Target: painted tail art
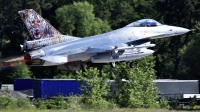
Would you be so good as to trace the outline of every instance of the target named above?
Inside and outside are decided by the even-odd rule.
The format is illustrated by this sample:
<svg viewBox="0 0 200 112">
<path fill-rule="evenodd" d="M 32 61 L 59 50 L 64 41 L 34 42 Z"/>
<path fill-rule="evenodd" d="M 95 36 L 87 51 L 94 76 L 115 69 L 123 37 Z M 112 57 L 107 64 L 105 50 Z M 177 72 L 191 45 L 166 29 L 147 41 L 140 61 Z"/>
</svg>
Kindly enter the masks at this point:
<svg viewBox="0 0 200 112">
<path fill-rule="evenodd" d="M 43 47 L 51 45 L 58 44 L 64 42 L 68 42 L 77 40 L 82 38 L 72 36 L 64 35 L 63 35 L 51 25 L 37 13 L 32 9 L 28 9 L 24 10 L 18 11 L 22 20 L 24 21 L 24 23 L 28 30 L 31 36 L 32 40 L 27 41 L 25 40 L 23 45 L 19 45 L 21 46 L 21 50 L 25 52 L 29 51 Z M 4 68 L 20 65 L 25 63 L 24 56 L 20 56 L 20 57 L 9 59 L 11 60 L 5 60 L 2 66 Z"/>
<path fill-rule="evenodd" d="M 18 13 L 19 13 L 27 28 L 30 34 L 33 39 L 33 40 L 37 40 L 40 39 L 53 37 L 57 35 L 61 35 L 62 34 L 58 31 L 44 19 L 37 13 L 32 9 L 25 9 L 27 10 L 18 11 Z"/>
<path fill-rule="evenodd" d="M 25 9 L 27 10 L 18 11 L 18 13 L 19 13 L 31 36 L 31 41 L 26 41 L 25 40 L 24 45 L 19 45 L 21 46 L 21 50 L 26 50 L 37 49 L 46 46 L 60 43 L 65 42 L 73 41 L 81 38 L 65 35 L 63 35 L 50 24 L 43 18 L 37 13 L 32 9 Z"/>
</svg>

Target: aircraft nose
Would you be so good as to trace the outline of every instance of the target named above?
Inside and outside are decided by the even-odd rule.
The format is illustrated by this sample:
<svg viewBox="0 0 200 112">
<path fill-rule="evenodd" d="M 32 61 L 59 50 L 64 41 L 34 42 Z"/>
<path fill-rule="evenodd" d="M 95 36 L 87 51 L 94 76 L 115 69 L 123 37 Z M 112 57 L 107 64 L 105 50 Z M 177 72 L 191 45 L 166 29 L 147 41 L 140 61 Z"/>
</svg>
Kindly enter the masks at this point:
<svg viewBox="0 0 200 112">
<path fill-rule="evenodd" d="M 180 27 L 176 27 L 175 30 L 175 35 L 179 35 L 184 34 L 190 31 L 189 29 L 184 28 Z"/>
</svg>

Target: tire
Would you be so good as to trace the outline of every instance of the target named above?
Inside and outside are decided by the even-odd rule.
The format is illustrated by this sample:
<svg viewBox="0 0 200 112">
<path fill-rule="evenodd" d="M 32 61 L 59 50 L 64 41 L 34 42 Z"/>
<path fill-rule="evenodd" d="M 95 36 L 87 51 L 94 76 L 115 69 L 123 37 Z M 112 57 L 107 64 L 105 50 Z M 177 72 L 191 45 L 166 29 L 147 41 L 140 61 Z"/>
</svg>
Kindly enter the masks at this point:
<svg viewBox="0 0 200 112">
<path fill-rule="evenodd" d="M 110 65 L 113 69 L 115 66 L 115 62 L 110 62 Z"/>
<path fill-rule="evenodd" d="M 134 62 L 131 62 L 130 64 L 130 68 L 134 68 L 135 66 Z"/>
</svg>

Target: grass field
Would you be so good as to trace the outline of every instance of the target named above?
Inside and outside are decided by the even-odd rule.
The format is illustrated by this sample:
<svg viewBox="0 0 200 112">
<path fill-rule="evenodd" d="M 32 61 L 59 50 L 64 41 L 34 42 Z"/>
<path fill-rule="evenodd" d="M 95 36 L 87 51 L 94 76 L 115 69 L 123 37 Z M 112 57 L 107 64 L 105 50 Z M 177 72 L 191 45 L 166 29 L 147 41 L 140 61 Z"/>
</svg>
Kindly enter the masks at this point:
<svg viewBox="0 0 200 112">
<path fill-rule="evenodd" d="M 36 109 L 28 110 L 21 109 L 9 110 L 0 110 L 0 112 L 189 112 L 186 110 L 181 110 L 183 111 L 178 110 L 174 110 L 160 109 L 134 109 L 128 108 L 130 109 L 124 108 L 120 109 L 118 108 L 116 109 L 99 109 L 83 110 L 72 110 L 68 109 L 64 110 L 61 109 L 57 110 L 40 110 Z M 200 110 L 194 110 L 191 112 L 199 112 Z"/>
</svg>

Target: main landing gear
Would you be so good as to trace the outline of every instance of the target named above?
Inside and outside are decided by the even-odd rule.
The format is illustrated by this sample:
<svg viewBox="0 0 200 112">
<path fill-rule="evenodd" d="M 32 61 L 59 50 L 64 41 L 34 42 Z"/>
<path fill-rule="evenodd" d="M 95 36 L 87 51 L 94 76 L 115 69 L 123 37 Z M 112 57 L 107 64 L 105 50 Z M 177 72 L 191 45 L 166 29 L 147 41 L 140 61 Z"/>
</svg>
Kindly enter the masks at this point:
<svg viewBox="0 0 200 112">
<path fill-rule="evenodd" d="M 135 66 L 134 60 L 133 62 L 131 62 L 129 66 L 130 68 L 134 68 Z M 110 62 L 110 65 L 113 69 L 116 65 L 115 62 Z"/>
<path fill-rule="evenodd" d="M 110 65 L 113 69 L 115 66 L 115 62 L 110 62 Z"/>
<path fill-rule="evenodd" d="M 133 62 L 130 63 L 130 68 L 134 68 L 135 67 L 135 63 Z"/>
</svg>

